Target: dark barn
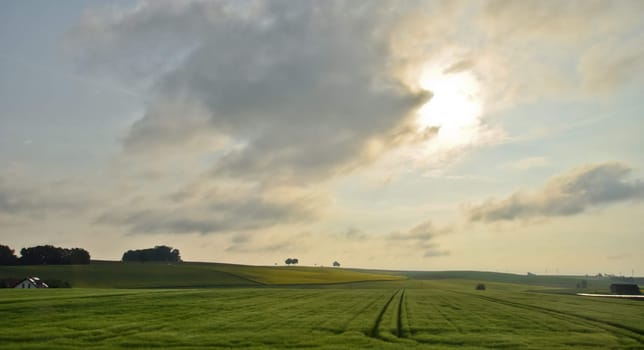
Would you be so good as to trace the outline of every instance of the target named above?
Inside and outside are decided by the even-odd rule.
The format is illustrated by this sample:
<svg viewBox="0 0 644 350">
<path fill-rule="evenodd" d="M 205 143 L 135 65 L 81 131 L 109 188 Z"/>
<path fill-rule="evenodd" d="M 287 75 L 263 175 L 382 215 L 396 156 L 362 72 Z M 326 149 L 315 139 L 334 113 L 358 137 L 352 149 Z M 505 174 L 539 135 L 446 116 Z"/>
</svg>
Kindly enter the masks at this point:
<svg viewBox="0 0 644 350">
<path fill-rule="evenodd" d="M 612 294 L 623 295 L 641 295 L 640 290 L 637 284 L 612 284 L 611 283 L 610 288 Z"/>
</svg>

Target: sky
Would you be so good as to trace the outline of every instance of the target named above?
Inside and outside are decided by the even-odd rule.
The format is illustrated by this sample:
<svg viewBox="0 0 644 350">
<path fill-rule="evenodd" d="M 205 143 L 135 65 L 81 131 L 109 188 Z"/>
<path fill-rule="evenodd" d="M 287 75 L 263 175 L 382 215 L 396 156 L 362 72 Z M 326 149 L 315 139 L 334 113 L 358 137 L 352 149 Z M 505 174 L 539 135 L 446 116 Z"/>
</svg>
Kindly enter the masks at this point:
<svg viewBox="0 0 644 350">
<path fill-rule="evenodd" d="M 267 265 L 282 264 L 286 258 L 298 258 L 301 265 L 328 266 L 336 260 L 346 267 L 421 270 L 481 270 L 519 273 L 644 275 L 644 99 L 644 2 L 638 1 L 78 1 L 8 0 L 0 2 L 0 243 L 15 249 L 43 244 L 86 248 L 94 259 L 120 259 L 124 251 L 164 244 L 179 249 L 184 260 Z"/>
</svg>

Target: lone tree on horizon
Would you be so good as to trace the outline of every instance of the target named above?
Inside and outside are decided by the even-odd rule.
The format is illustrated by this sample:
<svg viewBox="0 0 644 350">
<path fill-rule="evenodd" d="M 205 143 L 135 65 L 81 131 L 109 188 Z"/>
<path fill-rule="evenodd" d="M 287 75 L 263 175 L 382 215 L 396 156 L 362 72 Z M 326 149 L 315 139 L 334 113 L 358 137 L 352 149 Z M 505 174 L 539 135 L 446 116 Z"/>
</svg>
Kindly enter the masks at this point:
<svg viewBox="0 0 644 350">
<path fill-rule="evenodd" d="M 334 261 L 333 264 L 334 267 L 339 267 L 341 266 L 339 262 L 338 261 Z"/>
<path fill-rule="evenodd" d="M 299 260 L 296 258 L 288 258 L 285 260 L 285 264 L 290 265 L 292 264 L 295 265 L 299 263 Z"/>
</svg>

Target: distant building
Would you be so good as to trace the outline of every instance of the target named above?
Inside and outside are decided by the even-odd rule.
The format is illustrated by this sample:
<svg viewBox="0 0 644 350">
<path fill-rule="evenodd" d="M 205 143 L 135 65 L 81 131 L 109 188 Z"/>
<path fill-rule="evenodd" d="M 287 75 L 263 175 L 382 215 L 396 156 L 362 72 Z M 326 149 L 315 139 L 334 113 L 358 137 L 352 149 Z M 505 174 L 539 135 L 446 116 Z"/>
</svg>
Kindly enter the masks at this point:
<svg viewBox="0 0 644 350">
<path fill-rule="evenodd" d="M 625 295 L 641 295 L 640 290 L 637 284 L 612 284 L 611 283 L 610 288 L 612 294 Z"/>
<path fill-rule="evenodd" d="M 23 280 L 17 284 L 16 284 L 14 288 L 21 289 L 27 289 L 44 288 L 48 288 L 48 285 L 42 281 L 37 277 L 28 277 Z"/>
</svg>

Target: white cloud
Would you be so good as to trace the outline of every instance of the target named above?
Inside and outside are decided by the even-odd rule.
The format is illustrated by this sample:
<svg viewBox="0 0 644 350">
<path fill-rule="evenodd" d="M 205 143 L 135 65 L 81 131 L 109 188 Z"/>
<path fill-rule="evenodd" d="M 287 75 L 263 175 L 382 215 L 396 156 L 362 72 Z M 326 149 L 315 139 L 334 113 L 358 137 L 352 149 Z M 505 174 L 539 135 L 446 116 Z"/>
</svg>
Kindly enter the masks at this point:
<svg viewBox="0 0 644 350">
<path fill-rule="evenodd" d="M 468 214 L 470 221 L 481 221 L 486 222 L 520 220 L 543 217 L 569 216 L 582 213 L 594 207 L 602 206 L 620 202 L 644 199 L 644 183 L 640 180 L 631 180 L 627 179 L 633 169 L 621 163 L 602 163 L 583 166 L 551 179 L 539 190 L 532 192 L 518 191 L 504 199 L 497 200 L 491 199 L 479 205 L 475 205 L 468 208 Z"/>
</svg>

